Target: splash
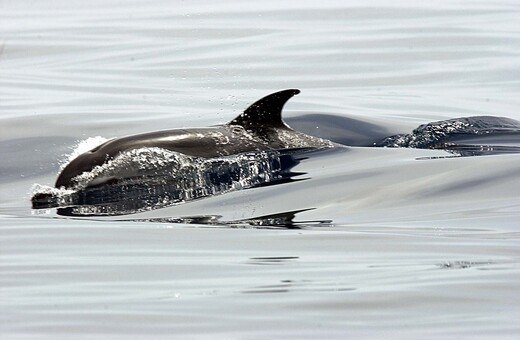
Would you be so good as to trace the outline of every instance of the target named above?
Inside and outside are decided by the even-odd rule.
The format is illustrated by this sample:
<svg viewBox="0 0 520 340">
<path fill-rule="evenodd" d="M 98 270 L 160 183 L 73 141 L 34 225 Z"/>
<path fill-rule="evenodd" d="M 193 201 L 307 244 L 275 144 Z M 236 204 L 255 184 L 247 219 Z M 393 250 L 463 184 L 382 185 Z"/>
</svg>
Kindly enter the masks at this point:
<svg viewBox="0 0 520 340">
<path fill-rule="evenodd" d="M 96 215 L 122 215 L 161 208 L 227 192 L 287 181 L 294 175 L 289 170 L 299 162 L 294 156 L 303 151 L 295 150 L 286 152 L 272 151 L 252 152 L 230 156 L 207 159 L 188 156 L 180 153 L 159 148 L 139 148 L 122 153 L 112 160 L 87 172 L 82 173 L 73 180 L 77 184 L 70 190 L 46 187 L 37 185 L 33 187 L 33 209 L 58 207 L 58 214 L 75 216 Z"/>
<path fill-rule="evenodd" d="M 60 165 L 60 171 L 63 170 L 68 163 L 82 154 L 104 143 L 110 139 L 99 136 L 95 137 L 90 137 L 85 140 L 79 141 L 72 151 L 63 161 Z"/>
</svg>

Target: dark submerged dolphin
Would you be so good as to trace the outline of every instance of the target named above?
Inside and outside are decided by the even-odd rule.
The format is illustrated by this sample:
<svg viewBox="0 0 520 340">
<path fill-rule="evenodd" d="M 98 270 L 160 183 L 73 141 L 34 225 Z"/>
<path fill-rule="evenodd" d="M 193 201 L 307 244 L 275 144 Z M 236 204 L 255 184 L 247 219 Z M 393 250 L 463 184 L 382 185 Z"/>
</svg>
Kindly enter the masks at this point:
<svg viewBox="0 0 520 340">
<path fill-rule="evenodd" d="M 134 149 L 155 147 L 177 152 L 190 156 L 210 158 L 233 155 L 246 152 L 300 148 L 317 148 L 334 146 L 332 142 L 295 131 L 285 124 L 281 117 L 281 113 L 284 105 L 289 99 L 301 91 L 294 89 L 289 89 L 271 94 L 259 100 L 253 104 L 228 124 L 205 128 L 174 129 L 141 134 L 112 139 L 79 156 L 70 162 L 61 172 L 56 181 L 55 187 L 73 188 L 75 184 L 74 178 L 84 172 L 91 171 L 94 167 L 102 165 L 113 159 L 123 152 Z M 91 185 L 98 185 L 116 179 L 112 178 L 102 178 L 95 181 Z"/>
<path fill-rule="evenodd" d="M 520 153 L 520 122 L 516 120 L 504 117 L 488 116 L 471 116 L 433 122 L 421 125 L 415 129 L 409 134 L 400 134 L 387 137 L 373 144 L 377 147 L 400 147 L 424 149 L 441 149 L 455 154 L 461 156 L 477 156 L 516 153 Z"/>
</svg>

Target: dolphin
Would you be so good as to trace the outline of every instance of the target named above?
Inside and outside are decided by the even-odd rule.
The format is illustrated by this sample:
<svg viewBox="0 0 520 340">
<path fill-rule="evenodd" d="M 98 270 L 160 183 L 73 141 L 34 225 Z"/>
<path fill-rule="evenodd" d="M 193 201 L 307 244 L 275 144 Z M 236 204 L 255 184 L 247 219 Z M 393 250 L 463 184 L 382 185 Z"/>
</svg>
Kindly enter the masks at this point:
<svg viewBox="0 0 520 340">
<path fill-rule="evenodd" d="M 65 166 L 59 175 L 55 184 L 55 188 L 75 188 L 75 178 L 82 173 L 91 171 L 94 167 L 102 165 L 112 160 L 123 152 L 135 149 L 156 147 L 180 153 L 189 156 L 204 158 L 212 158 L 233 155 L 248 152 L 290 149 L 322 148 L 335 146 L 331 141 L 309 135 L 293 130 L 282 120 L 281 113 L 284 105 L 292 97 L 301 92 L 297 89 L 288 89 L 268 95 L 252 104 L 242 113 L 230 122 L 226 124 L 203 128 L 197 128 L 175 129 L 151 132 L 112 139 L 80 155 Z M 107 181 L 118 180 L 111 178 L 94 181 L 96 186 Z"/>
<path fill-rule="evenodd" d="M 520 122 L 511 118 L 492 116 L 470 116 L 432 122 L 421 125 L 408 134 L 399 134 L 387 137 L 374 143 L 373 146 L 380 147 L 402 147 L 424 149 L 440 149 L 461 156 L 472 156 L 491 155 L 511 153 L 520 153 Z"/>
</svg>

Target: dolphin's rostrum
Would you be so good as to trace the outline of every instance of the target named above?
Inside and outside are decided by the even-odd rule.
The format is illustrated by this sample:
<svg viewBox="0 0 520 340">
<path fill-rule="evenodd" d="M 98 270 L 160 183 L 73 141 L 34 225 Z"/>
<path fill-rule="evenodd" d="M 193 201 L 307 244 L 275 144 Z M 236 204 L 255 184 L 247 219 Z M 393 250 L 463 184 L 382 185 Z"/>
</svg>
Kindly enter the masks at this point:
<svg viewBox="0 0 520 340">
<path fill-rule="evenodd" d="M 112 139 L 79 156 L 70 162 L 61 172 L 56 181 L 55 187 L 73 188 L 75 184 L 74 178 L 84 172 L 91 171 L 94 167 L 102 165 L 113 159 L 123 152 L 141 148 L 160 148 L 190 156 L 205 158 L 210 158 L 233 155 L 248 152 L 297 148 L 312 148 L 329 147 L 334 144 L 330 141 L 304 134 L 293 130 L 283 122 L 281 115 L 284 104 L 292 97 L 301 91 L 295 89 L 288 89 L 271 94 L 259 100 L 253 104 L 228 124 L 205 128 L 175 129 L 147 133 Z M 106 181 L 117 180 L 117 178 L 106 178 L 96 180 L 94 184 L 99 185 Z"/>
</svg>

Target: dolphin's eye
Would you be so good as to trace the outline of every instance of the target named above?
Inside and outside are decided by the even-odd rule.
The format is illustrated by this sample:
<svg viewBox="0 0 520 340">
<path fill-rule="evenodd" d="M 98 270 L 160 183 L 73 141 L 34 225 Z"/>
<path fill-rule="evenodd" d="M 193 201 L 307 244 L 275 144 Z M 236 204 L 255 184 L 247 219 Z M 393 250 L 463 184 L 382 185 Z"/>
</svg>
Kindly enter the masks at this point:
<svg viewBox="0 0 520 340">
<path fill-rule="evenodd" d="M 244 128 L 240 126 L 233 126 L 232 131 L 233 134 L 242 134 L 244 132 Z"/>
</svg>

